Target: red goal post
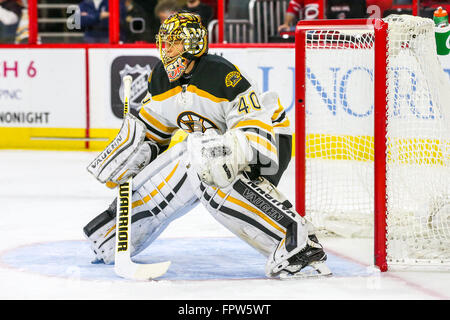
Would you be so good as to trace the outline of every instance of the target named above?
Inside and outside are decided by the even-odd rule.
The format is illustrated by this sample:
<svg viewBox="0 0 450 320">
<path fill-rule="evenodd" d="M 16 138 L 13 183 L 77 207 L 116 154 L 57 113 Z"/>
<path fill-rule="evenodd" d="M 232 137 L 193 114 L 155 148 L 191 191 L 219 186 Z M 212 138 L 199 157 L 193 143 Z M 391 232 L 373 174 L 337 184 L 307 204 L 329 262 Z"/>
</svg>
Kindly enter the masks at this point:
<svg viewBox="0 0 450 320">
<path fill-rule="evenodd" d="M 300 21 L 296 28 L 296 97 L 295 122 L 296 208 L 299 213 L 308 216 L 309 212 L 314 211 L 310 207 L 321 201 L 325 203 L 318 206 L 318 216 L 313 218 L 320 225 L 324 219 L 322 211 L 326 211 L 334 205 L 333 195 L 322 195 L 328 192 L 338 194 L 341 185 L 326 179 L 317 183 L 321 183 L 331 190 L 324 191 L 322 186 L 313 186 L 318 178 L 314 170 L 321 171 L 320 175 L 324 175 L 327 170 L 333 175 L 339 171 L 344 178 L 358 170 L 360 176 L 370 176 L 364 187 L 369 190 L 371 204 L 364 204 L 370 214 L 365 214 L 364 218 L 371 216 L 374 242 L 374 264 L 385 272 L 391 264 L 401 264 L 410 265 L 418 262 L 427 265 L 448 265 L 449 259 L 448 252 L 436 254 L 432 257 L 398 256 L 393 251 L 413 251 L 417 242 L 423 241 L 422 247 L 435 245 L 428 233 L 438 233 L 440 243 L 449 244 L 450 234 L 448 215 L 439 221 L 439 230 L 434 229 L 430 231 L 427 226 L 421 226 L 425 231 L 416 232 L 417 225 L 412 225 L 389 227 L 386 221 L 389 221 L 388 212 L 392 212 L 391 216 L 399 220 L 415 219 L 413 223 L 425 225 L 431 219 L 435 219 L 431 224 L 436 224 L 435 216 L 419 217 L 413 210 L 389 209 L 396 207 L 388 201 L 399 201 L 409 196 L 397 197 L 396 188 L 387 184 L 398 174 L 387 163 L 399 153 L 393 149 L 407 150 L 407 154 L 399 155 L 401 163 L 432 164 L 428 167 L 439 167 L 438 175 L 448 176 L 448 126 L 444 124 L 434 136 L 418 138 L 408 132 L 403 136 L 390 136 L 387 128 L 389 124 L 398 121 L 388 119 L 389 112 L 405 112 L 400 110 L 403 104 L 410 109 L 442 109 L 440 102 L 435 100 L 435 94 L 424 91 L 418 94 L 418 86 L 431 87 L 429 79 L 422 80 L 419 70 L 406 70 L 409 66 L 392 67 L 399 52 L 410 50 L 407 55 L 414 60 L 411 68 L 422 62 L 423 58 L 411 57 L 416 49 L 416 42 L 427 36 L 424 52 L 433 44 L 434 38 L 430 21 L 416 17 L 408 18 L 399 16 L 391 20 L 394 31 L 399 29 L 404 20 L 418 29 L 413 32 L 406 28 L 399 41 L 396 33 L 389 34 L 389 23 L 381 19 L 366 19 Z M 342 78 L 341 84 L 347 85 L 351 74 L 364 73 L 366 78 L 370 78 L 371 87 L 353 83 L 353 90 L 364 92 L 371 91 L 369 96 L 373 98 L 373 108 L 364 114 L 352 111 L 345 100 L 348 93 L 347 88 L 337 90 L 337 73 L 343 70 L 328 64 L 328 60 L 339 61 L 346 58 L 348 66 L 358 65 L 359 53 L 366 55 L 364 62 L 370 61 L 368 66 L 351 68 Z M 348 115 L 352 113 L 365 120 L 363 126 L 373 127 L 373 132 L 350 136 L 345 133 L 344 123 L 338 131 L 327 130 L 335 124 L 323 123 L 325 129 L 317 131 L 318 122 L 324 114 L 317 116 L 311 132 L 307 133 L 308 121 L 322 104 L 329 114 L 335 115 L 339 113 L 336 106 L 338 100 L 342 100 L 342 104 Z M 440 198 L 439 207 L 448 211 L 448 187 L 438 181 L 435 198 Z M 446 111 L 435 111 L 431 117 L 415 110 L 417 114 L 413 116 L 423 122 L 438 121 Z M 349 162 L 349 168 L 344 170 L 340 163 L 337 167 L 319 164 L 316 170 L 314 162 L 334 162 L 328 159 Z M 343 139 L 350 140 L 350 144 L 356 151 L 344 150 L 344 154 L 337 154 L 343 150 L 326 149 L 333 145 L 338 146 L 344 144 Z M 359 202 L 359 198 L 353 198 L 332 213 L 333 221 L 350 206 L 352 201 Z M 427 52 L 422 55 L 434 65 L 438 65 L 436 54 L 429 58 L 431 52 Z M 361 158 L 354 162 L 346 152 L 358 154 Z M 389 35 L 392 42 L 391 46 L 398 46 L 389 57 Z M 417 128 L 417 133 L 420 137 L 421 124 L 411 123 L 411 127 Z M 424 154 L 431 152 L 435 159 L 422 159 Z M 362 94 L 358 101 L 362 104 L 369 98 Z M 394 104 L 394 111 L 388 111 L 388 103 Z M 398 140 L 404 144 L 400 147 L 392 142 Z M 355 212 L 367 210 L 358 208 L 350 208 Z M 417 175 L 429 175 L 427 169 Z M 351 219 L 360 218 L 358 214 L 352 214 Z M 334 77 L 334 83 L 329 79 L 325 79 L 325 74 L 330 78 Z M 321 79 L 316 74 L 321 67 Z M 369 154 L 361 155 L 363 148 Z M 315 55 L 315 58 L 308 62 L 309 57 Z M 431 123 L 424 123 L 427 130 Z M 351 185 L 348 190 L 362 191 L 354 189 Z M 341 57 L 344 51 L 350 54 Z M 409 77 L 405 77 L 402 73 L 408 73 Z M 308 85 L 314 89 L 307 90 Z M 389 85 L 398 87 L 390 89 Z M 404 240 L 412 234 L 411 239 Z M 407 94 L 401 91 L 410 90 Z M 416 103 L 415 99 L 423 99 Z"/>
<path fill-rule="evenodd" d="M 305 170 L 298 170 L 305 167 L 305 137 L 305 92 L 306 70 L 305 66 L 306 36 L 306 31 L 321 28 L 346 27 L 350 28 L 355 27 L 373 29 L 375 33 L 375 68 L 374 72 L 375 90 L 375 127 L 375 141 L 381 141 L 375 144 L 375 196 L 374 202 L 375 208 L 374 220 L 375 226 L 374 240 L 375 250 L 375 264 L 383 271 L 387 271 L 386 254 L 386 222 L 385 183 L 386 157 L 376 155 L 386 155 L 385 139 L 386 135 L 386 71 L 387 65 L 386 61 L 387 47 L 387 24 L 379 19 L 349 19 L 347 20 L 326 20 L 300 21 L 296 28 L 296 40 L 295 44 L 296 56 L 296 90 L 295 123 L 296 141 L 295 145 L 296 177 L 296 210 L 301 213 L 305 213 Z"/>
<path fill-rule="evenodd" d="M 295 33 L 295 59 L 296 81 L 295 129 L 296 139 L 295 143 L 296 179 L 296 212 L 305 213 L 305 170 L 300 170 L 305 167 L 306 152 L 305 143 L 305 92 L 306 70 L 305 66 L 306 40 L 306 31 L 314 29 L 339 27 L 353 27 L 373 29 L 375 33 L 375 82 L 375 112 L 379 115 L 375 117 L 375 140 L 381 139 L 383 143 L 375 144 L 375 184 L 376 196 L 374 200 L 375 210 L 374 218 L 375 228 L 374 238 L 375 252 L 375 264 L 383 271 L 387 271 L 386 254 L 386 211 L 386 192 L 384 182 L 386 178 L 386 157 L 377 155 L 386 155 L 386 146 L 385 142 L 386 132 L 386 80 L 387 24 L 379 19 L 351 19 L 347 20 L 325 20 L 299 21 Z"/>
</svg>

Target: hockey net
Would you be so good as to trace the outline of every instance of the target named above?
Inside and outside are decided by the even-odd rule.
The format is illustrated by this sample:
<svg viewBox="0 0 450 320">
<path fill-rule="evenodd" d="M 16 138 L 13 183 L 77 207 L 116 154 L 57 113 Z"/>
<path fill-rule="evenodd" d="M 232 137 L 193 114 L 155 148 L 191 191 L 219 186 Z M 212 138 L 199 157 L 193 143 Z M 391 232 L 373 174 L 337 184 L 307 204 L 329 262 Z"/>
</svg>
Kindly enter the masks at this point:
<svg viewBox="0 0 450 320">
<path fill-rule="evenodd" d="M 322 233 L 350 237 L 375 237 L 382 250 L 374 252 L 385 256 L 377 264 L 416 266 L 437 266 L 450 269 L 450 82 L 441 65 L 436 52 L 433 20 L 418 17 L 393 15 L 383 20 L 359 20 L 302 22 L 297 28 L 296 50 L 297 86 L 296 135 L 297 209 L 305 214 Z"/>
</svg>

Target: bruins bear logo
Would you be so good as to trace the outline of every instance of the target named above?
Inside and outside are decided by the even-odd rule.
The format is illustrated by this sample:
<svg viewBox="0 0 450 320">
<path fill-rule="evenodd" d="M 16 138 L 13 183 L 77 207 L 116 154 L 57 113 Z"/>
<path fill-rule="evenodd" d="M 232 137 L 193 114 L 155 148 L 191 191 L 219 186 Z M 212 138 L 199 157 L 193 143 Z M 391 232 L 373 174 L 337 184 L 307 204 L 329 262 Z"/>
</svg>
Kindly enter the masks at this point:
<svg viewBox="0 0 450 320">
<path fill-rule="evenodd" d="M 241 74 L 237 71 L 233 71 L 229 73 L 228 73 L 225 79 L 225 83 L 227 87 L 231 87 L 229 86 L 235 87 L 236 85 L 242 78 Z"/>
<path fill-rule="evenodd" d="M 191 111 L 186 111 L 179 114 L 177 118 L 177 122 L 178 126 L 186 132 L 190 133 L 195 132 L 200 132 L 204 133 L 208 129 L 220 129 L 212 121 L 202 116 Z"/>
</svg>

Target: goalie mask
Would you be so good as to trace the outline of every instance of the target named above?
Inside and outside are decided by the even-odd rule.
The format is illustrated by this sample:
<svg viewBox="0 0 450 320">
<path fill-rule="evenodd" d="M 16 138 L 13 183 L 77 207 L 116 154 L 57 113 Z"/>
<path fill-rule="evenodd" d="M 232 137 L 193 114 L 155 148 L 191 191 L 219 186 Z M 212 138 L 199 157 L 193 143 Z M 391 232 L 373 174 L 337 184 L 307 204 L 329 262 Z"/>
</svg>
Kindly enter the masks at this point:
<svg viewBox="0 0 450 320">
<path fill-rule="evenodd" d="M 201 20 L 198 15 L 190 13 L 178 13 L 171 16 L 164 21 L 161 26 L 158 34 L 156 38 L 157 45 L 159 49 L 161 59 L 167 74 L 170 82 L 175 81 L 181 77 L 185 71 L 190 61 L 197 59 L 208 52 L 207 29 L 201 24 Z"/>
</svg>

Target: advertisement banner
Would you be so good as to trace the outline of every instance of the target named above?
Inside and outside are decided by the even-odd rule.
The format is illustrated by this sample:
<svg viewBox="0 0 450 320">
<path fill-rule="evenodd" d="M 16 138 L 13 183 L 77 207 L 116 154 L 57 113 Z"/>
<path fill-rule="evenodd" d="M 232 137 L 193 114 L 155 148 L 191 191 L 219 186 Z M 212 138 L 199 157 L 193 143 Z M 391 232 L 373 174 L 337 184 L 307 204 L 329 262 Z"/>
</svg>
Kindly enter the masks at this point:
<svg viewBox="0 0 450 320">
<path fill-rule="evenodd" d="M 123 90 L 121 80 L 125 75 L 130 75 L 134 78 L 131 89 L 130 106 L 131 113 L 136 114 L 140 107 L 140 103 L 147 93 L 148 85 L 147 86 L 148 77 L 156 64 L 159 60 L 159 54 L 157 49 L 91 49 L 89 55 L 90 69 L 89 67 L 90 79 L 90 105 L 92 106 L 90 120 L 91 128 L 97 129 L 120 128 L 122 122 L 123 106 Z"/>
<path fill-rule="evenodd" d="M 85 54 L 83 49 L 76 50 L 40 49 L 9 49 L 1 51 L 0 68 L 0 127 L 34 127 L 57 128 L 84 128 L 86 121 Z"/>
<path fill-rule="evenodd" d="M 80 150 L 86 146 L 84 142 L 87 124 L 85 49 L 17 49 L 9 48 L 1 50 L 0 69 L 0 148 L 17 149 L 35 149 Z"/>
<path fill-rule="evenodd" d="M 2 59 L 0 59 L 0 130 L 9 130 L 0 142 L 0 147 L 14 147 L 27 148 L 30 140 L 42 137 L 83 138 L 92 140 L 87 144 L 78 144 L 79 148 L 100 149 L 115 135 L 122 122 L 123 97 L 121 79 L 124 75 L 132 75 L 131 112 L 136 113 L 147 90 L 147 78 L 160 58 L 157 48 L 63 48 L 21 49 L 9 48 L 2 50 Z M 277 92 L 294 129 L 295 83 L 295 48 L 210 48 L 210 54 L 221 55 L 237 66 L 240 70 L 257 84 L 260 92 L 273 91 Z M 336 57 L 325 65 L 319 58 L 313 62 L 307 82 L 312 88 L 309 98 L 329 107 L 329 102 L 336 100 L 336 111 L 363 115 L 367 112 L 371 113 L 371 102 L 359 103 L 358 94 L 363 83 L 355 80 L 359 77 L 370 83 L 374 80 L 371 69 L 344 68 L 342 59 Z M 444 70 L 450 79 L 450 55 L 439 57 Z M 89 89 L 86 83 L 86 49 L 88 53 L 89 73 Z M 23 139 L 19 144 L 14 144 L 17 139 Z M 87 91 L 89 95 L 87 105 Z"/>
</svg>

